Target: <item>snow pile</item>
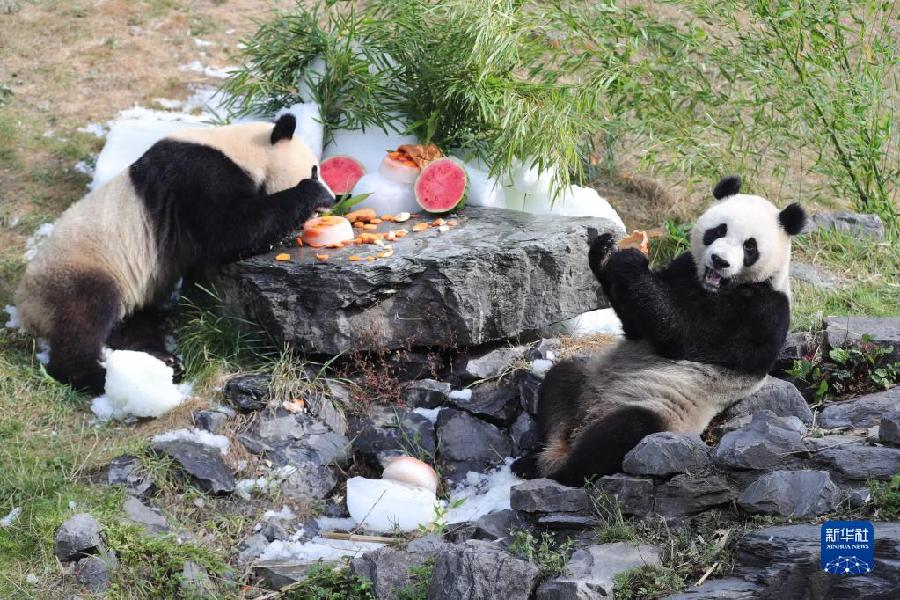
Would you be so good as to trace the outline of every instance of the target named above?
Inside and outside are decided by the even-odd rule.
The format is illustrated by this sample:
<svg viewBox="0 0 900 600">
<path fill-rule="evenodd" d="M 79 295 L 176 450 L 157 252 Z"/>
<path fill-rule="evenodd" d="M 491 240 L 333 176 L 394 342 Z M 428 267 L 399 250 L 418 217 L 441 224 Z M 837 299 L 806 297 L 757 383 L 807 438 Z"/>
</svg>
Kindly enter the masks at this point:
<svg viewBox="0 0 900 600">
<path fill-rule="evenodd" d="M 36 340 L 39 351 L 35 355 L 35 359 L 40 363 L 44 365 L 49 365 L 49 360 L 50 344 L 45 339 L 39 338 Z"/>
<path fill-rule="evenodd" d="M 97 123 L 90 123 L 85 126 L 78 129 L 79 132 L 86 133 L 94 136 L 99 138 L 103 138 L 106 134 L 106 128 L 104 125 Z"/>
<path fill-rule="evenodd" d="M 202 429 L 194 428 L 189 429 L 185 428 L 181 428 L 153 436 L 152 441 L 155 443 L 159 443 L 175 441 L 187 441 L 205 445 L 219 449 L 222 455 L 227 455 L 229 448 L 229 440 L 225 435 L 214 434 Z"/>
<path fill-rule="evenodd" d="M 470 388 L 467 389 L 459 390 L 452 390 L 449 394 L 449 398 L 454 400 L 463 401 L 470 401 L 474 391 Z"/>
<path fill-rule="evenodd" d="M 436 496 L 431 490 L 388 479 L 367 479 L 355 476 L 347 481 L 347 504 L 350 515 L 361 529 L 383 532 L 391 531 L 396 528 L 405 531 L 412 531 L 433 521 L 435 513 Z"/>
<path fill-rule="evenodd" d="M 295 472 L 298 469 L 292 465 L 285 465 L 272 471 L 271 475 L 267 477 L 263 476 L 257 478 L 243 479 L 236 481 L 236 492 L 242 499 L 246 500 L 250 499 L 254 491 L 258 491 L 265 494 L 276 492 L 281 482 Z"/>
<path fill-rule="evenodd" d="M 321 516 L 316 518 L 316 525 L 320 531 L 350 531 L 356 528 L 356 521 L 351 517 L 340 518 L 334 517 Z"/>
<path fill-rule="evenodd" d="M 9 513 L 0 519 L 0 527 L 6 528 L 11 526 L 19 516 L 22 511 L 21 507 L 13 507 Z"/>
<path fill-rule="evenodd" d="M 439 406 L 431 409 L 421 407 L 415 408 L 412 412 L 423 416 L 427 419 L 433 424 L 436 423 L 436 420 L 440 412 L 443 407 Z"/>
<path fill-rule="evenodd" d="M 531 371 L 535 374 L 539 376 L 543 376 L 553 365 L 553 361 L 546 359 L 535 359 L 531 364 Z"/>
<path fill-rule="evenodd" d="M 107 350 L 105 356 L 106 378 L 105 388 L 106 394 L 92 400 L 91 410 L 100 420 L 121 419 L 129 417 L 157 417 L 181 404 L 189 390 L 189 386 L 177 386 L 172 382 L 173 372 L 172 368 L 150 354 L 127 350 Z"/>
<path fill-rule="evenodd" d="M 553 335 L 562 335 L 583 336 L 595 334 L 603 334 L 622 337 L 623 333 L 621 322 L 612 308 L 607 308 L 594 311 L 590 311 L 548 327 L 548 334 Z"/>
<path fill-rule="evenodd" d="M 487 474 L 468 472 L 465 482 L 461 483 L 451 494 L 449 503 L 451 507 L 461 502 L 456 508 L 451 508 L 447 513 L 446 520 L 449 524 L 473 521 L 484 515 L 497 511 L 510 508 L 510 491 L 511 487 L 523 481 L 511 473 L 510 466 L 514 459 L 508 458 L 496 471 Z"/>
<path fill-rule="evenodd" d="M 44 223 L 38 227 L 35 231 L 26 241 L 26 250 L 23 256 L 26 262 L 31 261 L 36 255 L 40 248 L 53 232 L 54 228 L 54 223 Z"/>
<path fill-rule="evenodd" d="M 269 510 L 265 511 L 263 515 L 263 519 L 290 520 L 294 519 L 296 515 L 287 505 L 283 505 L 279 511 Z"/>
<path fill-rule="evenodd" d="M 320 537 L 315 537 L 306 542 L 274 540 L 263 551 L 259 558 L 260 561 L 277 560 L 288 561 L 301 564 L 309 564 L 321 561 L 331 562 L 340 560 L 345 557 L 357 557 L 365 553 L 379 549 L 385 545 L 379 543 L 329 539 Z"/>
<path fill-rule="evenodd" d="M 239 67 L 233 66 L 228 66 L 221 68 L 211 67 L 203 65 L 200 61 L 192 61 L 192 62 L 179 67 L 179 71 L 189 71 L 201 73 L 206 77 L 222 79 L 229 77 L 230 73 Z"/>
</svg>

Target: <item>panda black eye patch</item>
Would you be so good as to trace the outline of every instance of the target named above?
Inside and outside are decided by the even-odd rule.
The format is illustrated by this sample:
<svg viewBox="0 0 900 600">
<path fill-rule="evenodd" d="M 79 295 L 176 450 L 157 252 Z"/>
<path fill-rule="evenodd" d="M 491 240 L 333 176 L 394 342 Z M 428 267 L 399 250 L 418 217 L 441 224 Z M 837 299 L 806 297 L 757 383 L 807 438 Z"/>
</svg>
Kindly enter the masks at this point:
<svg viewBox="0 0 900 600">
<path fill-rule="evenodd" d="M 746 268 L 754 264 L 759 259 L 759 253 L 756 238 L 749 238 L 743 243 L 744 256 L 743 263 Z"/>
<path fill-rule="evenodd" d="M 728 228 L 726 223 L 722 223 L 716 227 L 708 229 L 704 232 L 703 239 L 704 246 L 712 244 L 715 240 L 725 236 Z"/>
</svg>

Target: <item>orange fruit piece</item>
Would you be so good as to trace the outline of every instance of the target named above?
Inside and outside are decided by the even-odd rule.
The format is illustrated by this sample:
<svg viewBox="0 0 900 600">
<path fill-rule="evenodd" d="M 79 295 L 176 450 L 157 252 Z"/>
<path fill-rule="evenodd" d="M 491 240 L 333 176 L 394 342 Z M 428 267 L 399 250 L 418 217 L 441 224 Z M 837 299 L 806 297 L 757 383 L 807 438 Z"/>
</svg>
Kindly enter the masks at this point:
<svg viewBox="0 0 900 600">
<path fill-rule="evenodd" d="M 369 223 L 365 223 L 367 224 L 363 225 L 363 229 L 368 231 L 377 230 L 377 224 Z"/>
<path fill-rule="evenodd" d="M 278 261 L 289 261 L 291 258 L 290 254 L 286 253 L 279 253 L 279 254 L 275 256 L 275 260 Z"/>
<path fill-rule="evenodd" d="M 320 261 L 326 261 L 330 258 L 328 254 L 316 254 L 316 259 Z"/>
<path fill-rule="evenodd" d="M 420 232 L 418 231 L 423 231 L 429 228 L 431 226 L 427 223 L 418 223 L 413 226 L 413 231 Z"/>
<path fill-rule="evenodd" d="M 356 255 L 350 255 L 348 258 L 349 261 L 359 261 L 363 259 L 360 256 Z"/>
</svg>

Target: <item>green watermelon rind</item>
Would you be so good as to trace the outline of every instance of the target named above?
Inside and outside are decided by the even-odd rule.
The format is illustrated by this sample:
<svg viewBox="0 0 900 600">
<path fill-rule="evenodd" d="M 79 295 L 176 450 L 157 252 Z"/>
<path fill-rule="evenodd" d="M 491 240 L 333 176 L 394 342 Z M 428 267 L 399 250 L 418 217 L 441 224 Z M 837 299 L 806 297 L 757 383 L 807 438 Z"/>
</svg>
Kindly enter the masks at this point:
<svg viewBox="0 0 900 600">
<path fill-rule="evenodd" d="M 417 178 L 413 186 L 414 193 L 416 201 L 422 209 L 431 214 L 440 215 L 463 209 L 465 207 L 470 185 L 470 178 L 463 164 L 459 160 L 452 157 L 445 157 L 434 161 L 425 167 Z M 450 208 L 446 209 L 430 209 L 423 204 L 419 197 L 418 188 L 419 183 L 422 178 L 432 166 L 445 161 L 450 161 L 460 168 L 463 174 L 465 181 L 465 185 L 460 198 L 456 204 Z"/>
</svg>

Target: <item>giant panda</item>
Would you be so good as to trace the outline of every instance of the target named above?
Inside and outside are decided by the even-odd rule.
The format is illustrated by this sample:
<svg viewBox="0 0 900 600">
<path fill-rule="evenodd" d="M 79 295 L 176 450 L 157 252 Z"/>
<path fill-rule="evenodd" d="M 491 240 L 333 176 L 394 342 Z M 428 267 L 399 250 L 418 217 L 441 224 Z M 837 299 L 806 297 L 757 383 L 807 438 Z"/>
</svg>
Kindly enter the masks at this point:
<svg viewBox="0 0 900 600">
<path fill-rule="evenodd" d="M 792 237 L 804 227 L 805 213 L 797 203 L 780 210 L 760 196 L 740 194 L 741 180 L 727 176 L 712 190 L 716 202 L 698 219 L 691 232 L 691 248 L 658 272 L 648 269 L 648 259 L 636 249 L 615 250 L 615 241 L 608 233 L 593 240 L 588 255 L 589 265 L 622 323 L 624 339 L 604 353 L 585 360 L 571 360 L 557 364 L 548 372 L 539 392 L 538 421 L 544 443 L 539 451 L 514 463 L 513 470 L 522 477 L 549 477 L 568 485 L 582 485 L 586 478 L 620 472 L 624 455 L 646 435 L 662 431 L 701 433 L 716 414 L 759 388 L 772 367 L 787 334 L 790 316 L 789 266 Z"/>
<path fill-rule="evenodd" d="M 47 370 L 53 377 L 80 390 L 100 393 L 105 386 L 105 371 L 100 362 L 103 346 L 146 351 L 165 359 L 167 355 L 156 306 L 168 297 L 181 275 L 232 260 L 268 246 L 309 217 L 315 209 L 333 205 L 334 195 L 317 176 L 317 161 L 304 141 L 295 135 L 296 119 L 287 113 L 274 122 L 248 122 L 219 127 L 180 130 L 157 142 L 126 170 L 67 209 L 56 222 L 53 233 L 28 265 L 15 297 L 24 328 L 51 343 Z"/>
</svg>

